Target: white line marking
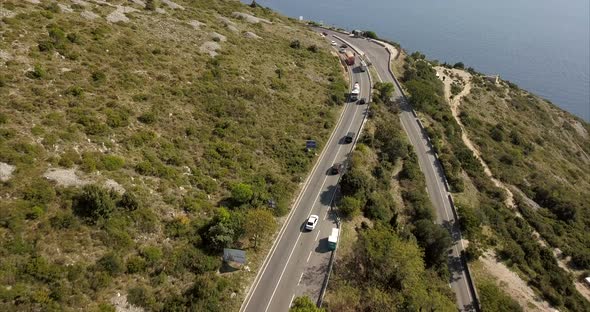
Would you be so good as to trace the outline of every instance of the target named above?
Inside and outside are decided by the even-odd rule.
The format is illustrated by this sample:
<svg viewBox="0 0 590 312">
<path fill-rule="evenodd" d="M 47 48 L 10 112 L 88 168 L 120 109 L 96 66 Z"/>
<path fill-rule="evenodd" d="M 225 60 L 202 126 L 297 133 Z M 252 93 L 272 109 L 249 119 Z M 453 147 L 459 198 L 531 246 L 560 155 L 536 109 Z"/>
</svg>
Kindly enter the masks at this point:
<svg viewBox="0 0 590 312">
<path fill-rule="evenodd" d="M 316 242 L 319 236 L 320 232 L 318 229 L 318 232 L 316 236 L 315 240 Z"/>
<path fill-rule="evenodd" d="M 310 251 L 308 257 L 307 256 L 307 261 L 305 262 L 309 262 L 311 256 L 313 251 Z"/>
<path fill-rule="evenodd" d="M 330 211 L 326 211 L 326 213 L 323 219 L 325 221 L 327 219 L 329 212 Z"/>
<path fill-rule="evenodd" d="M 437 173 L 434 166 L 434 162 L 429 161 L 428 163 L 433 170 L 434 176 L 435 174 L 435 179 L 434 179 L 442 199 L 443 207 L 446 216 L 449 221 L 454 219 L 449 218 L 449 215 L 446 202 L 448 202 L 448 196 L 445 196 L 440 185 L 440 181 L 439 181 Z M 460 271 L 465 284 L 469 289 L 469 285 L 467 283 L 466 279 L 465 269 L 464 269 Z M 465 249 L 464 245 L 462 241 L 462 234 L 459 230 L 459 242 L 463 250 Z M 403 117 L 402 119 L 402 126 L 404 126 L 406 133 L 410 139 L 411 142 L 411 139 L 409 133 L 409 131 L 407 131 L 407 127 L 404 123 Z M 460 255 L 460 253 L 456 245 L 455 246 L 454 244 L 453 249 L 457 254 L 458 255 Z M 377 78 L 381 81 L 383 81 L 380 76 L 376 68 L 375 71 L 376 75 L 377 73 Z M 472 302 L 473 300 L 472 295 L 470 291 L 468 291 L 469 298 Z M 391 60 L 388 60 L 388 66 L 391 66 Z M 430 160 L 429 156 L 426 152 L 426 158 Z M 421 134 L 421 129 L 419 129 L 417 134 Z M 428 144 L 424 145 L 427 149 L 428 145 Z M 449 287 L 451 287 L 450 283 L 449 282 Z M 403 115 L 406 112 L 402 112 Z M 453 209 L 450 206 L 449 209 Z M 359 51 L 361 51 L 360 48 Z M 421 137 L 420 140 L 422 140 Z"/>
<path fill-rule="evenodd" d="M 295 294 L 293 294 L 289 304 L 289 306 L 290 308 L 295 297 Z"/>
<path fill-rule="evenodd" d="M 297 242 L 301 236 L 302 232 L 300 232 L 287 260 L 279 277 L 279 279 L 276 285 L 266 307 L 264 311 L 267 312 L 273 299 L 277 289 L 280 283 L 294 250 L 297 246 Z M 323 181 L 319 191 L 316 197 L 313 201 L 314 205 L 311 205 L 310 209 L 307 215 L 309 215 L 313 209 L 317 200 L 320 196 L 326 182 L 328 176 L 326 176 Z M 343 145 L 339 143 L 336 153 L 338 155 Z M 358 113 L 358 105 L 354 105 L 355 107 L 353 117 Z M 352 124 L 351 122 L 345 132 L 349 132 Z M 352 70 L 349 66 L 348 70 L 353 78 Z M 328 143 L 322 152 L 329 150 L 328 149 Z M 246 305 L 247 306 L 251 298 L 251 296 Z M 352 79 L 351 80 L 351 86 L 352 84 Z M 311 257 L 311 251 L 310 254 Z M 308 259 L 309 262 L 309 256 Z"/>
<path fill-rule="evenodd" d="M 300 285 L 304 272 L 301 273 L 298 283 L 296 284 L 299 285 Z"/>
<path fill-rule="evenodd" d="M 290 211 L 288 216 L 283 225 L 270 251 L 265 258 L 262 266 L 262 270 L 258 273 L 255 279 L 254 287 L 250 288 L 247 295 L 247 299 L 242 304 L 239 311 L 244 311 L 248 306 L 262 278 L 278 245 L 278 243 L 282 238 L 288 225 L 299 205 L 306 191 L 309 186 L 313 176 L 314 176 L 317 169 L 324 158 L 328 150 L 328 147 L 336 136 L 343 120 L 346 112 L 348 111 L 350 106 L 347 105 L 343 110 L 331 135 L 316 162 L 311 172 L 308 176 L 303 187 Z M 352 90 L 352 78 L 349 86 Z"/>
</svg>

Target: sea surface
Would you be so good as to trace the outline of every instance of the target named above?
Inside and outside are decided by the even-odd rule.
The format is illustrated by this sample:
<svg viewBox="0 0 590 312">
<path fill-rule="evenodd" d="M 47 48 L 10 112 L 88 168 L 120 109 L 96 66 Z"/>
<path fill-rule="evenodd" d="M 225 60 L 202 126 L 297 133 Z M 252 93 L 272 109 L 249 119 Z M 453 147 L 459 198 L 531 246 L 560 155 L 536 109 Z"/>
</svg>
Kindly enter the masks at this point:
<svg viewBox="0 0 590 312">
<path fill-rule="evenodd" d="M 288 16 L 310 20 L 347 29 L 374 30 L 380 37 L 399 42 L 407 52 L 422 51 L 428 58 L 450 63 L 461 62 L 481 72 L 500 75 L 502 79 L 510 80 L 523 88 L 551 101 L 556 105 L 590 122 L 590 0 L 503 0 L 485 1 L 463 0 L 420 0 L 416 1 L 378 0 L 257 0 L 258 4 L 269 7 Z"/>
</svg>

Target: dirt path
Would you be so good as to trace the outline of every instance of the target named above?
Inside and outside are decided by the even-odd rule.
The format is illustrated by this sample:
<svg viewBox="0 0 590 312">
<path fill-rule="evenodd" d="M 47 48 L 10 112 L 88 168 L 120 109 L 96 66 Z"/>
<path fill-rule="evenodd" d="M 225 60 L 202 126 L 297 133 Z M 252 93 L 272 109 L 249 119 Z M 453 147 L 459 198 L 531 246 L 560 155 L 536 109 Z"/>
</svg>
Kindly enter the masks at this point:
<svg viewBox="0 0 590 312">
<path fill-rule="evenodd" d="M 504 263 L 497 261 L 494 252 L 486 252 L 480 259 L 487 273 L 496 279 L 497 283 L 496 284 L 518 302 L 521 307 L 523 307 L 524 311 L 556 311 L 548 303 L 537 296 L 533 290 L 528 286 L 526 282 L 522 279 L 514 272 L 509 269 Z"/>
<path fill-rule="evenodd" d="M 482 157 L 480 152 L 471 141 L 468 136 L 464 126 L 459 117 L 459 106 L 462 98 L 470 93 L 471 87 L 471 75 L 463 70 L 453 69 L 448 69 L 439 66 L 435 68 L 444 85 L 445 98 L 449 99 L 450 108 L 455 119 L 460 126 L 462 131 L 462 140 L 467 147 L 472 151 L 483 167 L 485 173 L 492 181 L 496 187 L 502 188 L 506 192 L 507 196 L 505 203 L 509 208 L 515 208 L 514 197 L 511 191 L 500 181 L 496 179 Z M 454 82 L 462 82 L 464 83 L 464 88 L 458 95 L 451 97 L 451 84 Z M 461 79 L 453 79 L 450 75 L 446 74 L 449 73 L 456 77 L 461 77 Z"/>
</svg>

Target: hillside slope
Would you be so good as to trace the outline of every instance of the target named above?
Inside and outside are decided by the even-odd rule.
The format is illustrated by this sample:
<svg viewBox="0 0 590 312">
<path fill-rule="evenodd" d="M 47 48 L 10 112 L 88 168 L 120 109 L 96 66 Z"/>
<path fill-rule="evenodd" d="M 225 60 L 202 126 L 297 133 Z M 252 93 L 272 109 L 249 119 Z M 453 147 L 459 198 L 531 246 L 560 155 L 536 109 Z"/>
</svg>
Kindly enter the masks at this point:
<svg viewBox="0 0 590 312">
<path fill-rule="evenodd" d="M 251 238 L 271 236 L 275 217 L 285 214 L 298 184 L 314 158 L 304 151 L 305 139 L 316 139 L 320 148 L 328 137 L 347 88 L 336 58 L 330 54 L 326 43 L 296 22 L 259 7 L 253 9 L 236 1 L 207 0 L 189 1 L 30 1 L 8 0 L 0 5 L 0 197 L 0 310 L 110 310 L 127 302 L 153 310 L 181 308 L 212 311 L 238 307 L 245 283 L 240 273 L 218 274 L 222 247 L 243 248 L 253 260 L 257 258 Z M 268 220 L 268 228 L 252 225 L 251 219 Z"/>
<path fill-rule="evenodd" d="M 403 57 L 395 69 L 402 73 L 402 81 L 431 138 L 445 171 L 460 218 L 462 230 L 470 241 L 466 256 L 473 261 L 484 255 L 486 264 L 501 260 L 532 288 L 529 292 L 546 300 L 548 304 L 560 310 L 589 311 L 588 291 L 576 281 L 588 270 L 590 214 L 590 208 L 587 196 L 590 192 L 589 150 L 590 146 L 589 125 L 583 121 L 509 82 L 486 77 L 472 69 L 464 70 L 461 62 L 453 67 L 426 60 L 425 56 L 417 52 Z M 480 292 L 484 304 L 490 292 Z M 524 308 L 535 305 L 520 301 Z M 487 289 L 475 276 L 480 288 Z"/>
</svg>

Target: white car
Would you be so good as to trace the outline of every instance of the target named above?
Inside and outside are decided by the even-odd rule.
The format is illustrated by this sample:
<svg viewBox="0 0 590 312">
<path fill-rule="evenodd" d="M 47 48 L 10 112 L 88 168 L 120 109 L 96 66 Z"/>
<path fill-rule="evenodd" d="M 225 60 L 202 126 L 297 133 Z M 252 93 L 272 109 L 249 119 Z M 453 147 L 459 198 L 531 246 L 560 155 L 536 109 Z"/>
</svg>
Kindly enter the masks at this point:
<svg viewBox="0 0 590 312">
<path fill-rule="evenodd" d="M 308 219 L 305 225 L 305 229 L 311 231 L 316 227 L 319 217 L 316 215 L 311 215 Z"/>
<path fill-rule="evenodd" d="M 333 46 L 337 46 L 337 43 L 335 41 L 331 41 L 331 45 Z"/>
</svg>

